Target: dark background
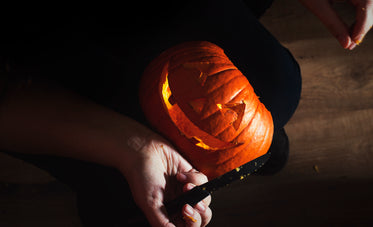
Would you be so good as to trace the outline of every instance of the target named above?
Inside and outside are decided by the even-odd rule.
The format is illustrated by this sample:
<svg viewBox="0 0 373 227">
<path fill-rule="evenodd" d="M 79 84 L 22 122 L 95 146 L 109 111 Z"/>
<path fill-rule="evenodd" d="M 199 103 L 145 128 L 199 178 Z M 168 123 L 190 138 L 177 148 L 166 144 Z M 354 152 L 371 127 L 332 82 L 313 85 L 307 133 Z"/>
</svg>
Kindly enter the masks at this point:
<svg viewBox="0 0 373 227">
<path fill-rule="evenodd" d="M 373 192 L 373 63 L 373 33 L 368 34 L 363 43 L 353 51 L 343 50 L 336 41 L 326 30 L 321 23 L 297 2 L 292 0 L 278 0 L 260 21 L 293 53 L 301 67 L 303 78 L 303 87 L 302 96 L 298 110 L 286 127 L 290 141 L 290 156 L 289 163 L 283 171 L 275 176 L 267 177 L 256 176 L 247 178 L 215 193 L 213 197 L 212 207 L 214 216 L 210 226 L 349 226 L 367 226 L 373 224 L 372 212 Z M 26 163 L 0 153 L 0 226 L 81 226 L 76 210 L 74 192 L 44 172 Z M 354 12 L 343 4 L 338 4 L 337 7 L 347 21 L 351 22 Z"/>
</svg>

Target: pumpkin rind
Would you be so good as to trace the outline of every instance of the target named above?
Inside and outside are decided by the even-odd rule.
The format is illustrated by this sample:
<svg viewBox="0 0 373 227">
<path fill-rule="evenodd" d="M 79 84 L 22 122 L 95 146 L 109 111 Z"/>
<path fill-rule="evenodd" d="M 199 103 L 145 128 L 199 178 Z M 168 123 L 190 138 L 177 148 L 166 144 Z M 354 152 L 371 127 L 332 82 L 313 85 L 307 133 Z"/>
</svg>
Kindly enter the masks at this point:
<svg viewBox="0 0 373 227">
<path fill-rule="evenodd" d="M 183 43 L 168 49 L 152 61 L 144 71 L 139 91 L 140 103 L 146 117 L 152 126 L 172 142 L 177 148 L 197 169 L 205 174 L 211 179 L 221 175 L 246 163 L 266 153 L 271 145 L 273 130 L 273 123 L 271 114 L 259 100 L 248 80 L 233 64 L 224 53 L 222 49 L 216 45 L 205 41 Z"/>
</svg>

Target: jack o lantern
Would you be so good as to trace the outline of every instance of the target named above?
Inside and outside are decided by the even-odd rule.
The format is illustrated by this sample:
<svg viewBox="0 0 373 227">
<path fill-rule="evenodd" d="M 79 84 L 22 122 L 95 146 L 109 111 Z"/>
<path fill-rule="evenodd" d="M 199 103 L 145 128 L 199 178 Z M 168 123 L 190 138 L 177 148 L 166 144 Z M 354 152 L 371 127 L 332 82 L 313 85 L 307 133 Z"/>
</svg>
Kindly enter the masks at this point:
<svg viewBox="0 0 373 227">
<path fill-rule="evenodd" d="M 166 50 L 153 60 L 144 71 L 140 87 L 140 104 L 147 119 L 153 127 L 171 141 L 184 156 L 200 171 L 207 175 L 209 179 L 215 178 L 248 162 L 266 153 L 271 145 L 273 130 L 273 123 L 271 114 L 259 100 L 248 80 L 233 64 L 224 53 L 222 49 L 214 44 L 204 41 L 196 41 L 183 43 Z"/>
</svg>

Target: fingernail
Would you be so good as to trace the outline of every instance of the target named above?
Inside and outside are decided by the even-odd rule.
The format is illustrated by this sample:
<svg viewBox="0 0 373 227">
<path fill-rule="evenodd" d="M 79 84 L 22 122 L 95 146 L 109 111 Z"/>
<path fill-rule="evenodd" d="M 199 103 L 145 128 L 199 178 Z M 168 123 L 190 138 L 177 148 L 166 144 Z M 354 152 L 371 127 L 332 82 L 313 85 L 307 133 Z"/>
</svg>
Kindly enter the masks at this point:
<svg viewBox="0 0 373 227">
<path fill-rule="evenodd" d="M 194 211 L 192 207 L 188 204 L 186 204 L 185 207 L 184 212 L 183 219 L 187 221 L 197 222 L 197 221 L 194 217 L 193 219 L 194 213 Z"/>
<path fill-rule="evenodd" d="M 356 43 L 352 43 L 348 49 L 351 50 L 352 50 L 358 45 Z"/>
<path fill-rule="evenodd" d="M 183 188 L 183 192 L 187 192 L 193 189 L 196 185 L 195 185 L 191 183 L 188 183 L 184 185 Z"/>
<path fill-rule="evenodd" d="M 185 207 L 185 214 L 189 216 L 193 216 L 194 215 L 194 211 L 192 207 L 188 204 L 186 204 Z"/>
<path fill-rule="evenodd" d="M 204 202 L 200 201 L 201 202 L 197 203 L 198 204 L 194 207 L 201 212 L 204 212 L 206 210 L 206 206 L 205 206 Z"/>
<path fill-rule="evenodd" d="M 190 190 L 194 188 L 196 185 L 192 184 L 193 183 L 188 183 L 186 186 L 186 190 Z"/>
</svg>

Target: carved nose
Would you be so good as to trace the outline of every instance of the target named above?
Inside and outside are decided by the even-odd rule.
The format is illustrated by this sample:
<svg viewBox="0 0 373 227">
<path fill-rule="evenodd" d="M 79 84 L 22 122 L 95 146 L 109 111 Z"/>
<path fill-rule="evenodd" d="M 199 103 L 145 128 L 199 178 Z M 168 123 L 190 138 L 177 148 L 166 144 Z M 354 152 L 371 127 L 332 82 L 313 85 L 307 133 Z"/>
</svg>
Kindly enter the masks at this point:
<svg viewBox="0 0 373 227">
<path fill-rule="evenodd" d="M 214 114 L 211 115 L 205 119 L 203 119 L 210 123 L 207 125 L 202 125 L 202 129 L 203 128 L 210 133 L 215 136 L 226 129 L 228 127 L 232 126 L 236 131 L 240 128 L 241 124 L 245 111 L 246 105 L 244 101 L 240 103 L 216 104 L 212 106 L 213 107 L 215 106 L 216 110 L 214 110 Z M 203 115 L 205 108 L 211 108 L 211 106 L 212 105 L 207 105 L 207 98 L 199 98 L 201 99 L 196 99 L 189 102 L 189 104 L 195 112 L 199 115 Z M 225 123 L 221 122 L 224 121 Z"/>
<path fill-rule="evenodd" d="M 246 105 L 243 100 L 242 103 L 237 103 L 229 104 L 222 105 L 221 111 L 223 111 L 226 113 L 232 114 L 234 115 L 234 119 L 231 123 L 232 126 L 237 130 L 238 130 L 241 124 L 245 110 Z"/>
</svg>

